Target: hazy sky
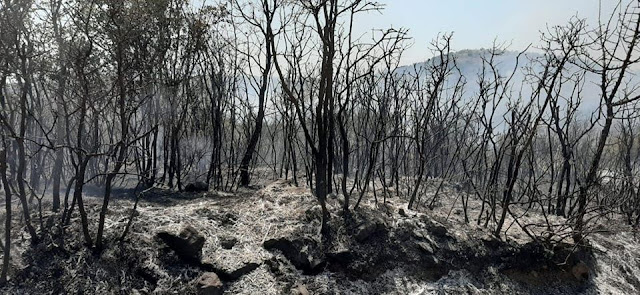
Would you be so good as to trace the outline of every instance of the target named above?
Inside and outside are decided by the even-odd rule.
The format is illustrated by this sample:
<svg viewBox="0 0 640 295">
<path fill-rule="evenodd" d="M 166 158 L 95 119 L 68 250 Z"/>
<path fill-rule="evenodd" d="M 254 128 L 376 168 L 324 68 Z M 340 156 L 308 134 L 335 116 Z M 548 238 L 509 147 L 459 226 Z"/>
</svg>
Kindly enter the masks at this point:
<svg viewBox="0 0 640 295">
<path fill-rule="evenodd" d="M 523 49 L 530 43 L 536 45 L 539 39 L 539 32 L 549 26 L 564 24 L 573 16 L 588 19 L 591 26 L 597 24 L 600 0 L 377 0 L 387 5 L 382 13 L 371 13 L 359 17 L 356 22 L 358 31 L 363 33 L 375 28 L 403 27 L 409 29 L 409 34 L 414 44 L 404 55 L 402 65 L 422 61 L 429 57 L 428 44 L 440 32 L 454 32 L 453 49 L 473 49 L 490 47 L 494 39 L 501 41 L 512 42 L 511 50 Z M 603 8 L 609 12 L 613 9 L 616 0 L 601 0 Z"/>
</svg>

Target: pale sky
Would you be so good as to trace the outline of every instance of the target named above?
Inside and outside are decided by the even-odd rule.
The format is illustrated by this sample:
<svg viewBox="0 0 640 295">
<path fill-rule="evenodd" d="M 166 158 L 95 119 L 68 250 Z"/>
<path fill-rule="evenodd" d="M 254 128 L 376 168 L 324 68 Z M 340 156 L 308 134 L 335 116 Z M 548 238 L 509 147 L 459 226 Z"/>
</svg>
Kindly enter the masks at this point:
<svg viewBox="0 0 640 295">
<path fill-rule="evenodd" d="M 380 29 L 392 27 L 409 29 L 409 34 L 413 39 L 413 46 L 405 52 L 401 64 L 409 64 L 426 60 L 431 56 L 427 45 L 441 32 L 454 32 L 453 45 L 453 50 L 486 48 L 491 46 L 494 39 L 503 42 L 512 42 L 511 50 L 523 49 L 532 42 L 535 47 L 539 40 L 539 32 L 549 26 L 565 24 L 573 16 L 588 19 L 588 24 L 592 27 L 597 24 L 600 1 L 607 14 L 616 6 L 617 0 L 377 0 L 387 5 L 382 13 L 370 13 L 359 17 L 356 21 L 357 32 L 365 33 L 373 28 Z"/>
</svg>

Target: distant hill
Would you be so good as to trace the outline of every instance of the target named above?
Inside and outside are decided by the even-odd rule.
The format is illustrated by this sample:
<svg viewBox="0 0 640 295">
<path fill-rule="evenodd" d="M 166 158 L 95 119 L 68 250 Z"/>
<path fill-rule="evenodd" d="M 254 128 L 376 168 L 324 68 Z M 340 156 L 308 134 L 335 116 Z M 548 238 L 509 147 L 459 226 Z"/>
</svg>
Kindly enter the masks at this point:
<svg viewBox="0 0 640 295">
<path fill-rule="evenodd" d="M 457 65 L 461 72 L 468 80 L 471 78 L 476 78 L 482 69 L 482 57 L 489 58 L 491 53 L 486 49 L 466 49 L 450 53 L 455 57 Z M 512 51 L 504 51 L 502 54 L 495 57 L 496 65 L 498 66 L 498 70 L 506 74 L 511 72 L 514 68 L 518 52 Z M 424 67 L 431 63 L 439 62 L 440 56 L 436 56 L 425 61 L 406 66 L 402 66 L 397 70 L 404 72 L 413 72 L 415 68 L 419 68 Z M 529 65 L 528 59 L 540 57 L 541 55 L 537 53 L 527 53 L 520 58 L 519 70 L 523 70 L 525 65 Z"/>
<path fill-rule="evenodd" d="M 501 54 L 494 57 L 496 68 L 501 76 L 506 77 L 510 76 L 515 71 L 512 82 L 513 92 L 514 98 L 521 92 L 523 100 L 531 99 L 532 85 L 526 81 L 528 74 L 534 71 L 541 72 L 542 68 L 540 64 L 532 62 L 542 57 L 541 53 L 529 52 L 521 55 L 516 68 L 516 63 L 519 52 L 511 51 L 505 51 Z M 489 49 L 469 49 L 467 50 L 462 50 L 451 53 L 456 58 L 456 64 L 465 78 L 466 82 L 464 97 L 465 100 L 470 100 L 477 97 L 479 89 L 478 80 L 483 68 L 483 58 L 489 59 L 490 55 Z M 579 111 L 584 115 L 589 114 L 596 110 L 599 105 L 600 90 L 597 85 L 598 79 L 594 74 L 588 74 L 585 83 L 583 93 L 583 100 Z M 400 67 L 395 71 L 402 74 L 415 74 L 431 63 L 437 63 L 440 59 L 440 55 L 419 63 Z M 570 95 L 574 85 L 568 82 L 563 88 L 562 94 L 568 96 Z M 458 75 L 452 75 L 449 80 L 452 82 L 458 80 Z M 571 65 L 567 67 L 571 71 L 577 67 Z M 503 104 L 502 108 L 507 108 Z"/>
</svg>

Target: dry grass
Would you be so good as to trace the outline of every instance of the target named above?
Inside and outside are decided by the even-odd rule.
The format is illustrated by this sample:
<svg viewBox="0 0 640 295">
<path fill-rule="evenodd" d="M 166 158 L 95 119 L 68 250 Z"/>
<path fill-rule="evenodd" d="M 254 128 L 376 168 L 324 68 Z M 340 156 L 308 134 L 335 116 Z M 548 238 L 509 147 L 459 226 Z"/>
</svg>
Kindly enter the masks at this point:
<svg viewBox="0 0 640 295">
<path fill-rule="evenodd" d="M 482 274 L 470 273 L 465 270 L 452 270 L 437 281 L 420 279 L 412 275 L 412 269 L 396 268 L 384 270 L 375 280 L 348 279 L 345 274 L 326 271 L 314 276 L 308 276 L 292 268 L 285 276 L 275 275 L 264 262 L 276 256 L 283 261 L 282 255 L 265 250 L 262 245 L 265 240 L 280 237 L 302 236 L 319 241 L 319 210 L 316 200 L 305 187 L 296 187 L 288 180 L 278 180 L 267 184 L 259 190 L 240 190 L 234 193 L 210 192 L 204 195 L 166 193 L 159 191 L 144 197 L 140 204 L 127 241 L 122 245 L 112 243 L 122 232 L 130 214 L 133 201 L 129 198 L 116 198 L 110 208 L 106 223 L 106 239 L 111 242 L 106 250 L 97 255 L 80 244 L 81 239 L 78 216 L 73 216 L 64 253 L 58 253 L 49 246 L 31 247 L 24 229 L 19 227 L 20 216 L 14 216 L 12 268 L 11 277 L 18 275 L 27 281 L 16 282 L 1 290 L 7 294 L 62 293 L 127 294 L 191 294 L 195 292 L 193 282 L 203 270 L 179 262 L 154 236 L 160 231 L 178 232 L 185 225 L 191 225 L 206 237 L 202 259 L 222 269 L 235 270 L 248 263 L 261 264 L 258 268 L 225 286 L 227 294 L 288 294 L 290 288 L 299 283 L 305 285 L 314 294 L 460 294 L 528 293 L 522 286 L 490 270 Z M 388 227 L 400 227 L 407 223 L 421 224 L 421 220 L 427 218 L 445 226 L 456 241 L 473 245 L 474 241 L 491 239 L 491 231 L 487 228 L 464 222 L 459 194 L 447 186 L 433 209 L 407 210 L 406 199 L 395 197 L 395 191 L 390 187 L 386 205 L 381 203 L 382 188 L 376 191 L 379 203 L 374 202 L 373 194 L 366 195 L 360 211 L 364 214 L 379 214 L 389 221 Z M 632 233 L 618 230 L 616 234 L 594 233 L 591 237 L 595 251 L 596 266 L 592 292 L 608 294 L 631 294 L 640 291 L 640 247 Z M 523 244 L 531 240 L 509 215 L 505 228 L 506 236 L 514 243 Z M 513 212 L 524 224 L 544 224 L 546 219 L 540 214 L 513 206 Z M 95 233 L 100 198 L 87 197 L 87 207 L 91 221 L 91 232 Z M 334 247 L 350 247 L 350 237 L 345 229 L 337 224 Z M 341 208 L 340 197 L 332 197 L 327 201 L 331 212 L 337 214 Z M 469 215 L 472 219 L 478 214 L 480 202 L 470 197 Z M 236 238 L 238 243 L 231 249 L 223 249 L 220 244 L 222 238 Z M 155 276 L 157 282 L 150 282 L 139 274 L 141 269 Z M 428 199 L 439 182 L 431 179 L 431 187 L 423 197 Z M 560 224 L 567 221 L 551 216 L 551 222 Z M 405 212 L 405 216 L 398 214 L 401 207 Z"/>
</svg>

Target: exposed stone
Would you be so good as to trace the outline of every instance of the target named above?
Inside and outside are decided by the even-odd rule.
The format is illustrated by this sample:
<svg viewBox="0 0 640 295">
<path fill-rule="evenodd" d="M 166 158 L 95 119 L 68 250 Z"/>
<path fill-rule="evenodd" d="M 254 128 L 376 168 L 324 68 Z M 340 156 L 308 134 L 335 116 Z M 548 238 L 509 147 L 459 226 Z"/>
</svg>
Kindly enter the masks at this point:
<svg viewBox="0 0 640 295">
<path fill-rule="evenodd" d="M 356 231 L 355 238 L 358 242 L 363 242 L 367 240 L 376 234 L 386 231 L 383 220 L 374 221 L 366 222 L 359 226 Z"/>
<path fill-rule="evenodd" d="M 182 259 L 192 262 L 199 262 L 202 252 L 202 250 L 205 240 L 204 236 L 199 233 L 196 229 L 191 226 L 187 226 L 182 229 L 178 235 L 165 231 L 159 232 L 157 236 Z"/>
<path fill-rule="evenodd" d="M 430 229 L 430 230 L 435 236 L 440 237 L 445 237 L 448 233 L 448 232 L 447 228 L 440 224 L 434 224 Z"/>
<path fill-rule="evenodd" d="M 187 192 L 207 192 L 209 188 L 207 184 L 203 182 L 194 182 L 186 185 L 184 191 Z"/>
<path fill-rule="evenodd" d="M 217 274 L 213 272 L 206 272 L 200 276 L 197 280 L 196 285 L 198 292 L 198 294 L 205 295 L 219 295 L 223 294 L 223 284 Z"/>
<path fill-rule="evenodd" d="M 321 271 L 326 263 L 320 258 L 321 254 L 315 255 L 311 249 L 315 247 L 315 243 L 313 240 L 300 238 L 291 240 L 284 237 L 266 240 L 263 244 L 263 247 L 268 250 L 279 250 L 297 269 L 301 270 L 306 274 L 314 274 Z"/>
</svg>

